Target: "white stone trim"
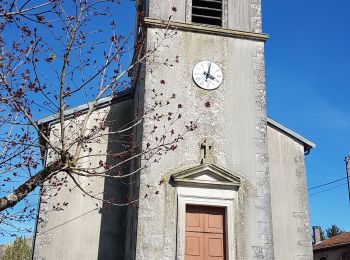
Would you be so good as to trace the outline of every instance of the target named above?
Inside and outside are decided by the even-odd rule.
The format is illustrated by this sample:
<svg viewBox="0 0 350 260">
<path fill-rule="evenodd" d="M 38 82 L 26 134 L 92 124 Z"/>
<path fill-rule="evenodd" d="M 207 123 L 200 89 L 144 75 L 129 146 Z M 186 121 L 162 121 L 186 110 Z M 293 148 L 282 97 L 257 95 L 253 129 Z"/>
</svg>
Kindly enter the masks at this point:
<svg viewBox="0 0 350 260">
<path fill-rule="evenodd" d="M 186 169 L 172 175 L 172 178 L 177 185 L 177 186 L 181 186 L 191 185 L 191 187 L 201 186 L 221 188 L 238 188 L 241 184 L 241 180 L 239 176 L 213 164 L 202 164 L 197 166 Z"/>
<path fill-rule="evenodd" d="M 177 238 L 177 260 L 184 260 L 185 228 L 186 205 L 190 204 L 191 205 L 216 206 L 225 208 L 226 218 L 225 229 L 226 241 L 226 260 L 232 260 L 236 259 L 236 241 L 234 224 L 235 226 L 235 214 L 237 211 L 236 207 L 237 195 L 237 190 L 214 189 L 195 187 L 177 187 L 178 201 L 178 215 Z"/>
</svg>

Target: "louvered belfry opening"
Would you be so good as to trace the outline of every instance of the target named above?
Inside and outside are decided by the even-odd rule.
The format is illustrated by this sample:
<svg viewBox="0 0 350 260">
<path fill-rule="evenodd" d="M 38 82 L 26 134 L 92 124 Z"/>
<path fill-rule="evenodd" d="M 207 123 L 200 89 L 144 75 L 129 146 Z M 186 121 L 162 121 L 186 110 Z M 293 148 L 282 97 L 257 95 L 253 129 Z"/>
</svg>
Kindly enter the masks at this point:
<svg viewBox="0 0 350 260">
<path fill-rule="evenodd" d="M 192 22 L 195 23 L 205 24 L 217 26 L 222 26 L 222 11 L 223 3 L 222 5 L 223 0 L 193 0 L 192 3 Z"/>
</svg>

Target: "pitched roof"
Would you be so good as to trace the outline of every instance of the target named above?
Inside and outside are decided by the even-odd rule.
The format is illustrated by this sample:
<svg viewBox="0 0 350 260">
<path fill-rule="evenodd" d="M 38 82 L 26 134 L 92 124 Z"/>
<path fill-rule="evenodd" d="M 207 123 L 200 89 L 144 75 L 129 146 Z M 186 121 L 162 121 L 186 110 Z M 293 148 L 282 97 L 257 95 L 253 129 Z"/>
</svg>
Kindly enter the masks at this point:
<svg viewBox="0 0 350 260">
<path fill-rule="evenodd" d="M 336 247 L 344 245 L 350 245 L 350 232 L 346 232 L 341 234 L 330 238 L 314 245 L 313 248 L 314 251 L 329 248 Z"/>
</svg>

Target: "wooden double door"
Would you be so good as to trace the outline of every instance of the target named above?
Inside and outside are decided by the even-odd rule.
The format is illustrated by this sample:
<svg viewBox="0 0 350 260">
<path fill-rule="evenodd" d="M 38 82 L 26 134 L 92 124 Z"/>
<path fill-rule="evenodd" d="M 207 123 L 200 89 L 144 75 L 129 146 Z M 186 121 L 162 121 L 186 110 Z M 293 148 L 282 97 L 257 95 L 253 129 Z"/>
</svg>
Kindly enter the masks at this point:
<svg viewBox="0 0 350 260">
<path fill-rule="evenodd" d="M 185 260 L 225 260 L 225 208 L 194 205 L 187 205 L 186 208 L 185 248 Z"/>
</svg>

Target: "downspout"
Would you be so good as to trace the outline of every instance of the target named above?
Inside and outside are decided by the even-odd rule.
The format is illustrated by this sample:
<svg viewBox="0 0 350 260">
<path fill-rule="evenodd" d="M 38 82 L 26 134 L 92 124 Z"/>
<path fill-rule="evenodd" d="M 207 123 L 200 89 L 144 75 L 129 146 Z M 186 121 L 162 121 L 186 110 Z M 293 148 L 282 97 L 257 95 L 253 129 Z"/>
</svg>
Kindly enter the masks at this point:
<svg viewBox="0 0 350 260">
<path fill-rule="evenodd" d="M 305 156 L 310 154 L 312 147 L 308 146 L 304 147 L 305 149 L 304 154 Z"/>
</svg>

